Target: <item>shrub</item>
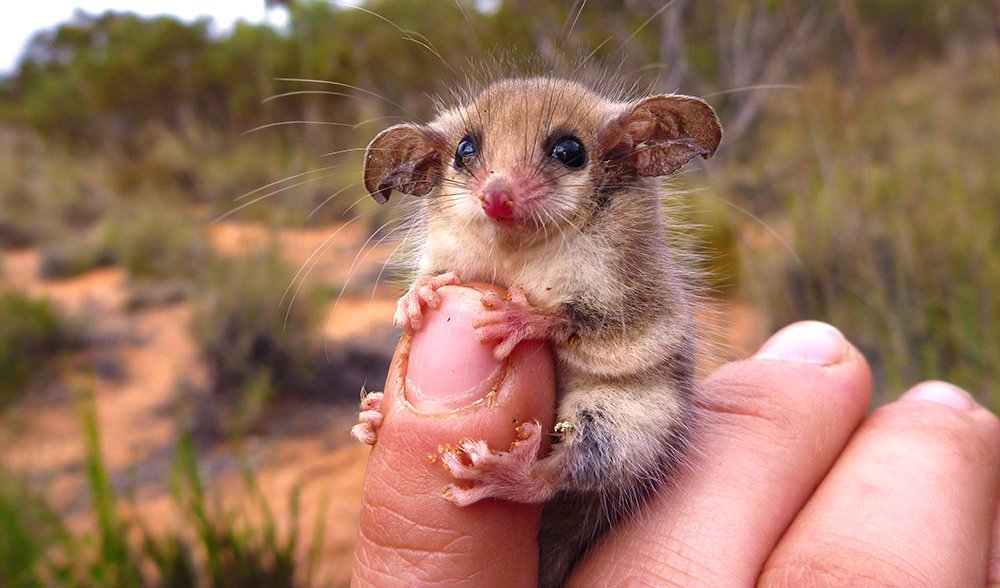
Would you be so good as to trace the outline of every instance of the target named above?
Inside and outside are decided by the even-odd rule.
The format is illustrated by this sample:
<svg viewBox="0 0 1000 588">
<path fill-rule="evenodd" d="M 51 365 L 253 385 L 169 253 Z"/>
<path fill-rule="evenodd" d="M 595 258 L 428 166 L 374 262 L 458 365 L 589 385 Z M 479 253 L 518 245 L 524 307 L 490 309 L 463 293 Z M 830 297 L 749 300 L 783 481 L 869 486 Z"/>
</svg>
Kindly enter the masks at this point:
<svg viewBox="0 0 1000 588">
<path fill-rule="evenodd" d="M 48 300 L 33 299 L 19 292 L 0 292 L 0 411 L 18 398 L 33 379 L 43 375 L 60 354 L 73 346 L 78 340 L 77 333 Z"/>
<path fill-rule="evenodd" d="M 31 134 L 20 129 L 0 128 L 0 245 L 11 247 L 26 247 L 90 227 L 104 215 L 111 203 L 112 195 L 102 186 L 103 172 L 107 158 L 104 154 L 89 154 L 85 156 L 74 156 L 55 145 L 47 145 Z"/>
<path fill-rule="evenodd" d="M 84 238 L 77 239 L 61 239 L 42 248 L 38 274 L 43 279 L 63 279 L 77 276 L 93 269 L 113 263 L 114 257 L 109 250 L 100 243 Z"/>
<path fill-rule="evenodd" d="M 276 394 L 306 394 L 315 381 L 317 338 L 311 328 L 317 324 L 320 308 L 318 297 L 309 289 L 298 296 L 290 307 L 283 298 L 295 275 L 281 258 L 278 250 L 273 248 L 238 260 L 215 264 L 206 281 L 207 290 L 193 318 L 192 329 L 202 357 L 208 366 L 213 391 L 240 414 L 240 428 L 255 421 L 270 398 Z"/>
<path fill-rule="evenodd" d="M 197 277 L 209 261 L 212 252 L 200 228 L 174 209 L 162 204 L 148 201 L 127 208 L 112 219 L 104 234 L 103 245 L 114 259 L 135 277 L 148 279 L 183 278 Z"/>
</svg>

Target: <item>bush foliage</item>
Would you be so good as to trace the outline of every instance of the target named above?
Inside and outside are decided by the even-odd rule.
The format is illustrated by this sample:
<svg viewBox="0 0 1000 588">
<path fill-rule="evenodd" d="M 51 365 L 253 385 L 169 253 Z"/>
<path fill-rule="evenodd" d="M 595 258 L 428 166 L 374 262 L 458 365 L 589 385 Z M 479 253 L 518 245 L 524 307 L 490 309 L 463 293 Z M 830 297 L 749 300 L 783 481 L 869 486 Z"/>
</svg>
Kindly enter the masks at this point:
<svg viewBox="0 0 1000 588">
<path fill-rule="evenodd" d="M 192 320 L 192 332 L 208 369 L 213 391 L 233 410 L 231 427 L 241 431 L 256 423 L 268 401 L 278 394 L 321 396 L 322 383 L 317 378 L 321 360 L 315 326 L 318 322 L 321 308 L 316 293 L 307 289 L 293 298 L 285 291 L 293 282 L 294 274 L 276 249 L 272 248 L 252 254 L 243 259 L 221 262 L 209 273 L 204 295 Z"/>
<path fill-rule="evenodd" d="M 19 292 L 0 292 L 0 411 L 16 400 L 34 380 L 45 375 L 50 367 L 57 362 L 61 354 L 75 345 L 79 338 L 76 330 L 48 300 L 36 299 Z"/>
</svg>

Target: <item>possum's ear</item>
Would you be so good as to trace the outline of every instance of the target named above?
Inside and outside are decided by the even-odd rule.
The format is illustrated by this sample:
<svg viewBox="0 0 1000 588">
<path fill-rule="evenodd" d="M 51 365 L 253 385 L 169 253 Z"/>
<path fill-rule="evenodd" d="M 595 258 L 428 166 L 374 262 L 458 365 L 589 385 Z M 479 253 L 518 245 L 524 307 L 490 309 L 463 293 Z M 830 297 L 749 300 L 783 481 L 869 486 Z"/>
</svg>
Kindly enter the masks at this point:
<svg viewBox="0 0 1000 588">
<path fill-rule="evenodd" d="M 679 95 L 659 95 L 644 99 L 628 106 L 625 112 L 607 124 L 599 135 L 603 159 L 611 166 L 626 170 L 641 176 L 663 176 L 672 174 L 693 158 L 699 155 L 707 159 L 713 155 L 722 139 L 722 129 L 713 108 L 699 98 Z"/>
<path fill-rule="evenodd" d="M 436 133 L 427 127 L 409 124 L 401 124 L 386 129 L 374 138 L 367 148 L 364 167 L 364 184 L 371 196 L 380 204 L 386 203 L 393 189 L 406 194 L 421 196 L 426 195 L 438 185 L 442 178 L 442 158 L 439 148 L 441 142 Z"/>
</svg>

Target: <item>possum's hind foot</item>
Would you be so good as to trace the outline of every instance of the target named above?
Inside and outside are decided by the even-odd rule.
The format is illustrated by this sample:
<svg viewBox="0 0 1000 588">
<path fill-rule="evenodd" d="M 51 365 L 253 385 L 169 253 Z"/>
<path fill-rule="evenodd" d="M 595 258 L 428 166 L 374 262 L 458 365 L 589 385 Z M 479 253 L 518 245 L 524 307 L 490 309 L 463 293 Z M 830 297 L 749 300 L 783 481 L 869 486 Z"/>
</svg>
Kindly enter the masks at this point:
<svg viewBox="0 0 1000 588">
<path fill-rule="evenodd" d="M 506 452 L 493 451 L 484 440 L 462 439 L 457 446 L 446 446 L 439 449 L 443 466 L 463 484 L 450 484 L 441 492 L 444 497 L 460 506 L 465 506 L 486 498 L 498 498 L 523 503 L 540 503 L 550 498 L 558 489 L 563 468 L 562 454 L 558 453 L 542 459 L 537 458 L 541 440 L 541 426 L 536 422 L 526 422 L 517 427 L 517 438 Z"/>
<path fill-rule="evenodd" d="M 473 322 L 477 338 L 480 342 L 497 341 L 494 351 L 494 356 L 501 361 L 506 358 L 521 341 L 534 339 L 539 340 L 548 339 L 554 331 L 564 324 L 563 320 L 555 315 L 532 306 L 526 297 L 524 290 L 519 286 L 512 286 L 505 298 L 492 290 L 482 295 L 481 301 L 484 308 Z"/>
<path fill-rule="evenodd" d="M 434 309 L 440 305 L 440 296 L 436 291 L 445 285 L 458 285 L 462 283 L 454 272 L 448 272 L 435 276 L 425 276 L 417 279 L 405 295 L 399 299 L 393 320 L 394 325 L 411 334 L 421 328 L 424 304 Z"/>
<path fill-rule="evenodd" d="M 361 411 L 358 417 L 358 424 L 354 425 L 351 430 L 351 436 L 363 443 L 373 446 L 377 439 L 377 432 L 382 423 L 383 417 L 381 410 L 381 404 L 383 396 L 382 392 L 366 392 L 362 389 Z"/>
</svg>

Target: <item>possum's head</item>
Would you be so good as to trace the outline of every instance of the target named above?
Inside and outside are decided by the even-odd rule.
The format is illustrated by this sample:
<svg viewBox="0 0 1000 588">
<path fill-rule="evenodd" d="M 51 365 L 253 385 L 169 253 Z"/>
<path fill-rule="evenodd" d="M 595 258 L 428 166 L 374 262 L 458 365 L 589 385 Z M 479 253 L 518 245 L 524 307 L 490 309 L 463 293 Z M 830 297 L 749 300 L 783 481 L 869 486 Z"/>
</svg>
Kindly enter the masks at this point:
<svg viewBox="0 0 1000 588">
<path fill-rule="evenodd" d="M 534 78 L 497 81 L 467 104 L 445 111 L 429 125 L 401 124 L 383 131 L 369 145 L 365 160 L 365 186 L 378 202 L 385 203 L 393 190 L 417 196 L 431 196 L 430 210 L 453 215 L 456 223 L 484 225 L 506 230 L 536 231 L 568 223 L 579 224 L 621 190 L 637 183 L 641 178 L 670 175 L 696 156 L 711 157 L 721 141 L 721 128 L 713 109 L 700 99 L 676 95 L 658 95 L 631 102 L 613 102 L 576 83 L 552 78 Z"/>
</svg>

